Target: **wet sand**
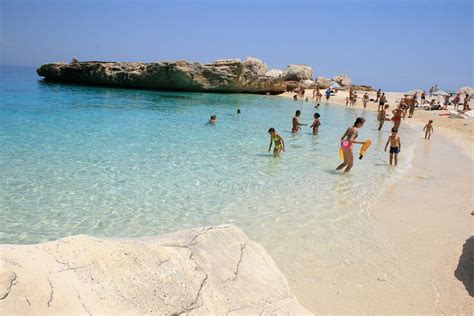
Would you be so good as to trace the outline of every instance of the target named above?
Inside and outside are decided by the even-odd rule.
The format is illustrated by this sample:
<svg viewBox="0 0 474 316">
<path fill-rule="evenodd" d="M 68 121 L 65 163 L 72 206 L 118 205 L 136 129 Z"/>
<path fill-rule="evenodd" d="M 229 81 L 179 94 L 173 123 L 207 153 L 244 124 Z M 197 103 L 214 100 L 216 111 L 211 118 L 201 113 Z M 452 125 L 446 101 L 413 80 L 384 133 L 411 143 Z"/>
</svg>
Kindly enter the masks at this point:
<svg viewBox="0 0 474 316">
<path fill-rule="evenodd" d="M 444 128 L 438 128 L 430 141 L 425 141 L 421 122 L 433 113 L 415 113 L 415 120 L 406 120 L 401 124 L 412 124 L 420 130 L 412 166 L 398 182 L 388 188 L 384 193 L 369 209 L 373 221 L 370 236 L 363 236 L 358 240 L 352 242 L 352 249 L 338 248 L 340 262 L 318 262 L 317 257 L 314 261 L 316 266 L 298 276 L 287 275 L 292 290 L 304 306 L 316 313 L 423 313 L 474 314 L 474 297 L 467 291 L 473 283 L 472 274 L 463 273 L 463 262 L 469 258 L 466 252 L 470 237 L 474 235 L 474 216 L 470 215 L 474 208 L 474 175 L 472 120 L 439 119 Z M 387 122 L 382 133 L 388 138 L 391 123 Z M 370 103 L 370 110 L 376 109 L 375 103 Z M 403 150 L 398 159 L 404 159 Z M 449 123 L 456 127 L 448 130 Z M 358 109 L 363 105 L 359 99 Z"/>
</svg>

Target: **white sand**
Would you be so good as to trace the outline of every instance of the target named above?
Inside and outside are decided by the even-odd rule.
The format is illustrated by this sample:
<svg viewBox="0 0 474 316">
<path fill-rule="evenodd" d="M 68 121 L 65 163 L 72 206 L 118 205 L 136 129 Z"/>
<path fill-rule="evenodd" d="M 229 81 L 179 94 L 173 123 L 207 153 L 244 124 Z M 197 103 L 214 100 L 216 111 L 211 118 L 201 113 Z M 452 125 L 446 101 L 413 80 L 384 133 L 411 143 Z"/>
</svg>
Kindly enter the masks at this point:
<svg viewBox="0 0 474 316">
<path fill-rule="evenodd" d="M 465 288 L 472 280 L 459 280 L 455 275 L 459 262 L 467 258 L 463 252 L 463 246 L 468 238 L 474 234 L 474 216 L 470 215 L 474 208 L 474 179 L 472 120 L 454 119 L 436 116 L 432 112 L 416 111 L 413 120 L 405 120 L 401 124 L 415 124 L 420 130 L 420 136 L 417 140 L 413 165 L 398 183 L 392 186 L 369 208 L 373 219 L 373 238 L 361 238 L 361 243 L 357 250 L 341 249 L 349 259 L 338 264 L 316 261 L 318 266 L 302 273 L 303 277 L 286 276 L 290 279 L 290 287 L 304 306 L 316 313 L 418 313 L 474 314 L 474 301 Z M 430 141 L 423 140 L 422 126 L 430 119 L 434 119 L 435 133 Z M 339 92 L 338 97 L 331 97 L 330 103 L 344 105 L 347 92 Z M 400 97 L 401 93 L 388 93 L 388 103 L 394 108 L 396 99 Z M 377 104 L 370 102 L 367 110 L 374 110 Z M 362 110 L 362 102 L 358 99 L 357 108 Z M 375 92 L 369 96 L 374 99 Z M 357 92 L 360 98 L 363 92 Z M 389 130 L 390 123 L 384 130 Z"/>
</svg>

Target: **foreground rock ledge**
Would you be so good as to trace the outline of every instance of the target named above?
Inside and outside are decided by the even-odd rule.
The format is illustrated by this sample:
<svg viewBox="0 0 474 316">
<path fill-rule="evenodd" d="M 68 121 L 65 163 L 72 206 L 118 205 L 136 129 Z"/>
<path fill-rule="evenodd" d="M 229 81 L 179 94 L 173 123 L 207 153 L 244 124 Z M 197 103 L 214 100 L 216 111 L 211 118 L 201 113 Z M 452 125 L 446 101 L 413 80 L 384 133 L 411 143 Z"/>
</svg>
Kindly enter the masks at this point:
<svg viewBox="0 0 474 316">
<path fill-rule="evenodd" d="M 88 236 L 80 235 L 35 245 L 0 245 L 0 309 L 3 315 L 20 314 L 58 315 L 87 314 L 226 314 L 309 314 L 289 291 L 288 283 L 271 258 L 260 245 L 249 240 L 243 232 L 231 225 L 213 227 L 177 232 L 155 238 L 118 240 L 93 238 Z"/>
<path fill-rule="evenodd" d="M 94 61 L 70 63 L 52 63 L 41 65 L 37 70 L 38 75 L 43 76 L 46 81 L 122 87 L 180 91 L 210 92 L 270 94 L 277 94 L 285 92 L 287 83 L 281 78 L 277 78 L 265 75 L 268 66 L 257 58 L 248 57 L 243 63 L 239 59 L 219 60 L 209 64 L 193 63 L 185 61 L 148 63 L 130 62 L 100 62 Z"/>
</svg>

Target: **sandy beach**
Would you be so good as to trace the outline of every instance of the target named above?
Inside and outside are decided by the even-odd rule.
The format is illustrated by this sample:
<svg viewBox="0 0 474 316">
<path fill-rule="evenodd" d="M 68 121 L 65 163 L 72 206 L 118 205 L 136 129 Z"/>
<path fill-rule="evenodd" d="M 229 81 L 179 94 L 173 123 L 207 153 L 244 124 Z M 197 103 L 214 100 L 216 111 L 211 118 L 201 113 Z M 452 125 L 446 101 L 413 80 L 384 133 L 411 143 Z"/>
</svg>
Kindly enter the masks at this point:
<svg viewBox="0 0 474 316">
<path fill-rule="evenodd" d="M 474 233 L 473 198 L 473 146 L 472 119 L 455 119 L 434 115 L 431 111 L 415 111 L 414 119 L 402 121 L 401 129 L 407 123 L 420 130 L 411 167 L 398 182 L 390 186 L 376 202 L 371 205 L 369 210 L 373 220 L 373 235 L 368 238 L 361 239 L 362 245 L 355 251 L 343 249 L 348 259 L 338 264 L 324 265 L 312 270 L 314 275 L 306 275 L 306 278 L 313 278 L 315 285 L 308 286 L 307 280 L 288 276 L 292 290 L 304 306 L 316 313 L 417 313 L 468 314 L 474 313 L 473 296 L 467 292 L 473 285 L 472 275 L 460 273 L 469 265 L 468 259 L 473 253 L 472 239 L 468 240 Z M 424 141 L 423 126 L 430 118 L 435 121 L 435 133 L 430 141 Z M 331 104 L 345 105 L 346 92 L 342 91 L 330 99 Z M 387 93 L 388 104 L 393 108 L 401 93 Z M 383 129 L 384 138 L 389 136 L 390 121 Z M 366 110 L 373 111 L 378 108 L 374 102 L 370 102 Z M 358 100 L 357 108 L 362 111 L 362 101 Z M 367 122 L 366 127 L 374 127 L 375 122 Z M 372 99 L 376 93 L 369 93 Z M 288 92 L 284 96 L 293 96 Z M 358 92 L 359 98 L 364 93 Z"/>
</svg>

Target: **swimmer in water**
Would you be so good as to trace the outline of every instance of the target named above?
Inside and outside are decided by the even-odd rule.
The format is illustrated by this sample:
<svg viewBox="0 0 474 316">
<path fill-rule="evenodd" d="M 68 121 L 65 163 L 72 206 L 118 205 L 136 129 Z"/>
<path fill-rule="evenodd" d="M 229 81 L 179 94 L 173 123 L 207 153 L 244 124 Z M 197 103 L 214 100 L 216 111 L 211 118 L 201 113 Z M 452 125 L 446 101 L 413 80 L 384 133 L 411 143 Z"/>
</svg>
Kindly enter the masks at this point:
<svg viewBox="0 0 474 316">
<path fill-rule="evenodd" d="M 208 124 L 215 124 L 217 122 L 217 118 L 216 115 L 212 115 L 210 118 L 210 121 L 209 119 Z"/>
<path fill-rule="evenodd" d="M 285 152 L 285 146 L 283 138 L 277 133 L 273 127 L 268 130 L 268 132 L 270 135 L 270 143 L 268 151 L 270 151 L 273 143 L 274 143 L 274 156 L 278 156 L 281 152 Z"/>
</svg>

